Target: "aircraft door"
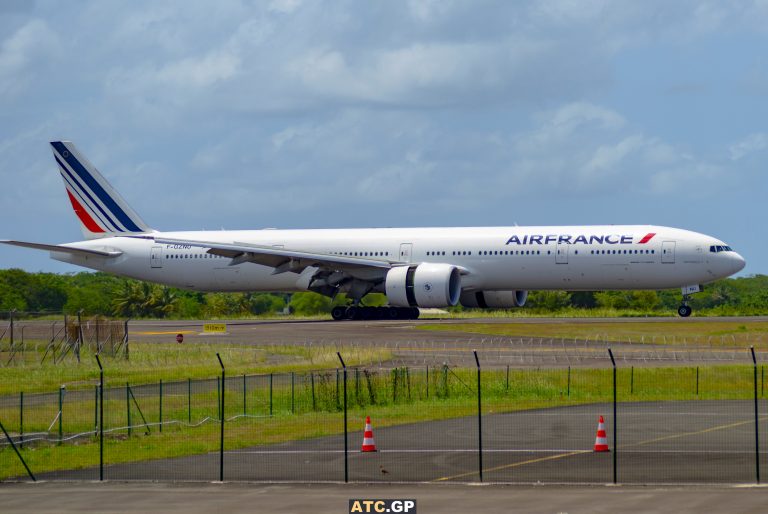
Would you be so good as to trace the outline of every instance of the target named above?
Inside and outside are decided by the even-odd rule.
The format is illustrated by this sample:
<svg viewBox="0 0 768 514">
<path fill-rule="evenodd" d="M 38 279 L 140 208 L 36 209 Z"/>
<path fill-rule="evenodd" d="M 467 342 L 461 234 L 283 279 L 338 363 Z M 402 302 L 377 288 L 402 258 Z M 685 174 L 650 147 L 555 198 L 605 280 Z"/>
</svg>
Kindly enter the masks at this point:
<svg viewBox="0 0 768 514">
<path fill-rule="evenodd" d="M 565 243 L 558 243 L 556 249 L 556 264 L 568 264 L 568 258 L 569 244 Z"/>
<path fill-rule="evenodd" d="M 162 246 L 152 246 L 151 249 L 150 256 L 151 268 L 163 268 L 163 261 Z"/>
<path fill-rule="evenodd" d="M 676 241 L 664 241 L 662 244 L 662 250 L 661 263 L 675 263 L 675 253 Z"/>
<path fill-rule="evenodd" d="M 413 243 L 402 243 L 400 246 L 399 261 L 408 263 L 411 262 L 412 250 Z"/>
</svg>

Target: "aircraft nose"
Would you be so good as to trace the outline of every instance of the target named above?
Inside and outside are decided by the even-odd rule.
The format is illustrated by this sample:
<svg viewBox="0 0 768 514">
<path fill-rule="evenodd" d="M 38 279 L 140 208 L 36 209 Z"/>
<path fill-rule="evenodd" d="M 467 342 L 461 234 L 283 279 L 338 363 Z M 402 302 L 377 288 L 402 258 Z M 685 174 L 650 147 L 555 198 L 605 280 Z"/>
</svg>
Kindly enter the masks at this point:
<svg viewBox="0 0 768 514">
<path fill-rule="evenodd" d="M 734 274 L 740 271 L 745 267 L 746 263 L 743 257 L 739 254 L 734 252 L 731 256 L 732 266 Z"/>
</svg>

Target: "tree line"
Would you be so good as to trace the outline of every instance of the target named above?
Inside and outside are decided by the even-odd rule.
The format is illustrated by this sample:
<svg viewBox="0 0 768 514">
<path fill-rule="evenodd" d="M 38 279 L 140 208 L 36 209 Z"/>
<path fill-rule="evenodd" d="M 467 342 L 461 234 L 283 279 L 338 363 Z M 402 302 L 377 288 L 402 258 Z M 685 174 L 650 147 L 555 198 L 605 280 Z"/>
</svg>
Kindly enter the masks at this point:
<svg viewBox="0 0 768 514">
<path fill-rule="evenodd" d="M 346 298 L 341 294 L 335 300 L 310 292 L 288 294 L 268 293 L 205 293 L 188 291 L 96 272 L 84 272 L 63 274 L 47 273 L 31 273 L 18 269 L 0 270 L 0 311 L 75 313 L 82 310 L 85 314 L 137 318 L 183 318 L 192 319 L 275 315 L 288 312 L 300 315 L 327 314 L 333 305 L 346 303 Z M 680 304 L 681 294 L 679 290 L 657 291 L 600 291 L 590 292 L 532 291 L 523 310 L 533 313 L 602 309 L 627 314 L 672 314 Z M 723 279 L 705 286 L 704 291 L 693 296 L 691 302 L 694 312 L 716 315 L 768 315 L 768 275 Z M 364 304 L 374 306 L 387 304 L 383 294 L 370 294 L 363 299 Z M 460 311 L 462 307 L 454 307 L 447 310 Z"/>
</svg>

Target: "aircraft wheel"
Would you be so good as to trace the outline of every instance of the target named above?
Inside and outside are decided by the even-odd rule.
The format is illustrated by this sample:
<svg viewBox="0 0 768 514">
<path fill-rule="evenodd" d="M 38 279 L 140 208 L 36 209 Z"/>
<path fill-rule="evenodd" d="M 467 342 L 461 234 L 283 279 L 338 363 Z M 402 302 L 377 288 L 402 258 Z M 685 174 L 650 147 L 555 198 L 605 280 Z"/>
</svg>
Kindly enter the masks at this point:
<svg viewBox="0 0 768 514">
<path fill-rule="evenodd" d="M 400 315 L 399 308 L 395 307 L 387 307 L 386 310 L 386 317 L 391 320 L 395 320 L 400 319 Z"/>
<path fill-rule="evenodd" d="M 336 321 L 340 321 L 345 319 L 346 318 L 346 314 L 347 308 L 343 306 L 336 306 L 332 308 L 331 313 L 332 318 Z"/>
<path fill-rule="evenodd" d="M 355 320 L 360 319 L 360 309 L 354 306 L 350 306 L 346 308 L 345 318 L 351 320 Z"/>
<path fill-rule="evenodd" d="M 415 320 L 419 318 L 420 312 L 418 308 L 416 307 L 412 307 L 411 309 L 410 307 L 408 319 Z"/>
<path fill-rule="evenodd" d="M 678 312 L 679 316 L 684 317 L 688 317 L 690 316 L 692 312 L 692 308 L 690 306 L 686 305 L 682 305 L 678 308 Z"/>
</svg>

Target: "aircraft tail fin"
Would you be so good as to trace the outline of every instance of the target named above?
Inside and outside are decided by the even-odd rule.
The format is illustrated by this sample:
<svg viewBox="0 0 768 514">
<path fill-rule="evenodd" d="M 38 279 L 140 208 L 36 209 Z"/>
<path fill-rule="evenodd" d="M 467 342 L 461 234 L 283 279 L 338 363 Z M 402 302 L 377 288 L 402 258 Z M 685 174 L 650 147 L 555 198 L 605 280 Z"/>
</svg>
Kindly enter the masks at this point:
<svg viewBox="0 0 768 514">
<path fill-rule="evenodd" d="M 67 191 L 70 202 L 79 220 L 85 238 L 91 239 L 111 236 L 154 232 L 101 174 L 92 163 L 79 152 L 73 143 L 66 141 L 54 141 L 50 143 Z"/>
</svg>

